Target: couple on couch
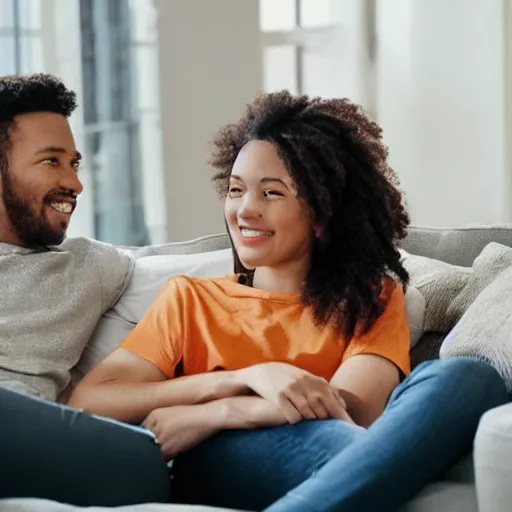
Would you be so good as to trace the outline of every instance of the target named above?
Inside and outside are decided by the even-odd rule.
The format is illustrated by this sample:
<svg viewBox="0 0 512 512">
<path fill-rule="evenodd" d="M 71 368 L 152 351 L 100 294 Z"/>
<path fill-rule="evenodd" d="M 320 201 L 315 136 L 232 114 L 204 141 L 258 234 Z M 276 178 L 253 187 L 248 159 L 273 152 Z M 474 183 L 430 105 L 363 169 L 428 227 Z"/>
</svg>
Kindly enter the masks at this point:
<svg viewBox="0 0 512 512">
<path fill-rule="evenodd" d="M 82 187 L 79 177 L 80 158 L 67 120 L 76 107 L 76 95 L 50 74 L 0 78 L 0 415 L 3 421 L 0 456 L 8 470 L 0 483 L 0 497 L 42 497 L 85 506 L 156 502 L 190 503 L 273 512 L 395 510 L 470 448 L 481 414 L 507 401 L 506 387 L 497 372 L 485 362 L 470 358 L 429 361 L 410 371 L 410 341 L 403 294 L 409 278 L 395 245 L 406 233 L 409 221 L 378 127 L 348 100 L 295 97 L 286 92 L 259 95 L 238 122 L 224 127 L 214 139 L 214 182 L 224 201 L 224 214 L 236 262 L 233 276 L 211 279 L 171 278 L 142 320 L 122 344 L 70 391 L 70 370 L 76 365 L 101 315 L 116 303 L 129 281 L 135 262 L 130 252 L 88 239 L 64 237 Z"/>
</svg>

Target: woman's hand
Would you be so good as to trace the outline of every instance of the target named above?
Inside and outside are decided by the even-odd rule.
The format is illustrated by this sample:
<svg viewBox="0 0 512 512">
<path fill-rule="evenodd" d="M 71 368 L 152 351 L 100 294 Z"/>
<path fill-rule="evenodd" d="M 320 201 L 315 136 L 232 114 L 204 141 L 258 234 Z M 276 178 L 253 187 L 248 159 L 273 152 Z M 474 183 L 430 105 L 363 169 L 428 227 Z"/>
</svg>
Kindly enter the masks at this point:
<svg viewBox="0 0 512 512">
<path fill-rule="evenodd" d="M 163 455 L 168 460 L 174 458 L 180 453 L 184 452 L 196 446 L 219 431 L 220 426 L 210 404 L 216 403 L 211 401 L 209 404 L 174 406 L 157 409 L 150 413 L 144 421 L 143 426 L 155 434 Z"/>
<path fill-rule="evenodd" d="M 261 397 L 269 401 L 283 413 L 289 423 L 296 423 L 304 419 L 323 419 L 334 418 L 352 422 L 346 410 L 346 403 L 337 390 L 331 386 L 327 381 L 306 371 L 285 363 L 272 362 L 252 366 L 239 371 L 239 377 L 241 381 Z"/>
</svg>

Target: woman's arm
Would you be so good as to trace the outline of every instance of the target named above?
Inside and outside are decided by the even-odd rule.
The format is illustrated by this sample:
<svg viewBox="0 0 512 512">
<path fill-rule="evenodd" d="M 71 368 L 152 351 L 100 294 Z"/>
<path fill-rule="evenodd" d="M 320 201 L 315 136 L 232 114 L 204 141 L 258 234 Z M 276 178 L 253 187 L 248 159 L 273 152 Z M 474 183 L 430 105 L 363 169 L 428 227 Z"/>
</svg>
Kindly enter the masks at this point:
<svg viewBox="0 0 512 512">
<path fill-rule="evenodd" d="M 216 415 L 219 419 L 219 426 L 221 430 L 236 429 L 251 429 L 280 426 L 288 423 L 286 416 L 275 406 L 267 400 L 258 396 L 232 396 L 209 403 L 209 409 L 213 411 L 217 407 Z"/>
<path fill-rule="evenodd" d="M 394 388 L 399 384 L 400 372 L 395 364 L 381 356 L 369 354 L 353 355 L 341 365 L 332 378 L 330 384 L 338 390 L 347 404 L 347 410 L 352 419 L 359 425 L 367 428 L 381 415 Z"/>
<path fill-rule="evenodd" d="M 172 406 L 199 404 L 222 398 L 249 393 L 249 388 L 236 377 L 236 372 L 222 371 L 169 380 L 157 366 L 126 349 L 118 348 L 83 379 L 73 392 L 68 403 L 71 407 L 83 409 L 90 413 L 109 417 L 129 423 L 139 424 L 155 409 Z"/>
<path fill-rule="evenodd" d="M 358 425 L 368 427 L 382 414 L 392 392 L 399 383 L 401 374 L 407 374 L 410 370 L 410 339 L 405 307 L 405 300 L 402 287 L 389 279 L 385 284 L 383 296 L 387 301 L 386 309 L 368 332 L 351 340 L 344 354 L 342 363 L 330 381 L 331 385 L 339 390 L 347 405 L 347 411 Z"/>
<path fill-rule="evenodd" d="M 198 405 L 178 406 L 157 409 L 148 415 L 142 424 L 154 433 L 161 447 L 161 451 L 165 458 L 169 459 L 196 446 L 221 430 L 234 429 L 252 429 L 279 426 L 287 423 L 286 417 L 274 406 L 266 400 L 257 396 L 241 396 L 222 399 Z"/>
</svg>

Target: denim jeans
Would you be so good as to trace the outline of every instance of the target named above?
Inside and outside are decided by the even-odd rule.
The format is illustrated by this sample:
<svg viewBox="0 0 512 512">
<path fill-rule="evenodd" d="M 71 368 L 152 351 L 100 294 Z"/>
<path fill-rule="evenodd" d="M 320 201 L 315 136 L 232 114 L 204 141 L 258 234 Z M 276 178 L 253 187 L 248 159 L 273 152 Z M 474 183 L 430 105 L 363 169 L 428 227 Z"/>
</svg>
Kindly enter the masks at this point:
<svg viewBox="0 0 512 512">
<path fill-rule="evenodd" d="M 295 425 L 249 431 L 222 432 L 176 459 L 172 491 L 173 500 L 183 503 L 198 503 L 247 510 L 264 510 L 268 512 L 382 512 L 395 511 L 461 456 L 470 450 L 480 418 L 484 412 L 508 401 L 505 385 L 496 371 L 485 363 L 468 358 L 425 362 L 415 369 L 393 393 L 383 415 L 367 430 L 336 420 L 312 421 Z"/>
<path fill-rule="evenodd" d="M 29 497 L 44 498 L 81 506 L 116 506 L 150 502 L 168 502 L 170 489 L 170 477 L 168 467 L 152 434 L 141 428 L 124 424 L 104 418 L 98 418 L 61 405 L 55 404 L 5 389 L 0 388 L 0 416 L 2 423 L 0 430 L 0 498 L 18 498 Z"/>
</svg>

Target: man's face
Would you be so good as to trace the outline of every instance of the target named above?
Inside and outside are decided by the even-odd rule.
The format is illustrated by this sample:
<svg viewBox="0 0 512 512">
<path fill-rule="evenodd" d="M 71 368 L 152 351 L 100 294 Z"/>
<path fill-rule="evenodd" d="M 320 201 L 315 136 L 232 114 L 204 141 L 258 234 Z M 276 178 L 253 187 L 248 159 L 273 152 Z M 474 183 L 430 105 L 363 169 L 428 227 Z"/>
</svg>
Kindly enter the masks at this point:
<svg viewBox="0 0 512 512">
<path fill-rule="evenodd" d="M 74 139 L 67 119 L 59 114 L 43 112 L 17 116 L 10 134 L 11 147 L 7 154 L 8 168 L 0 170 L 0 242 L 29 247 L 60 244 L 64 240 L 76 203 L 76 198 L 83 190 L 77 175 L 81 155 L 76 150 Z"/>
</svg>

